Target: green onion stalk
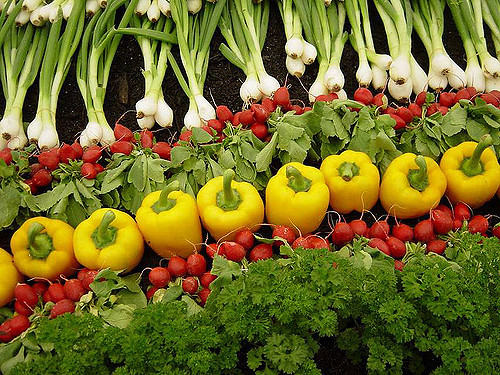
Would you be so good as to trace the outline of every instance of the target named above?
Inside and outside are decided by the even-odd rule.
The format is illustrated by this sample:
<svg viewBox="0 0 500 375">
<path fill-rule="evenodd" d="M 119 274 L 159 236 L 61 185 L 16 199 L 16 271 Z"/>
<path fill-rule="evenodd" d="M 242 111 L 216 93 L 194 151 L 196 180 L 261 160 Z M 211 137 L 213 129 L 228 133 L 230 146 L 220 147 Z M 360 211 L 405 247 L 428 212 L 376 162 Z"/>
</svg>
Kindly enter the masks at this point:
<svg viewBox="0 0 500 375">
<path fill-rule="evenodd" d="M 187 81 L 172 55 L 168 56 L 175 74 L 181 86 L 189 99 L 189 108 L 184 118 L 184 124 L 189 130 L 193 127 L 200 127 L 211 119 L 215 119 L 215 108 L 203 97 L 203 92 L 208 66 L 210 42 L 216 29 L 224 7 L 227 0 L 218 0 L 215 4 L 207 1 L 195 17 L 189 10 L 186 0 L 170 0 L 171 14 L 176 26 L 177 41 Z"/>
<path fill-rule="evenodd" d="M 490 30 L 495 49 L 495 54 L 498 60 L 500 57 L 500 11 L 499 7 L 500 3 L 496 1 L 490 0 L 482 0 L 481 4 L 482 6 L 482 13 L 483 19 L 486 24 Z M 494 77 L 486 77 L 486 91 L 500 90 L 500 77 L 492 78 Z"/>
<path fill-rule="evenodd" d="M 56 115 L 58 98 L 69 69 L 73 55 L 74 55 L 82 35 L 85 23 L 85 8 L 83 2 L 77 2 L 72 9 L 71 13 L 62 32 L 63 24 L 62 10 L 59 6 L 59 14 L 58 18 L 55 22 L 50 24 L 50 29 L 46 49 L 44 54 L 40 72 L 39 85 L 39 94 L 37 112 L 35 117 L 28 126 L 27 133 L 29 141 L 38 143 L 39 149 L 50 149 L 59 145 L 59 140 L 56 128 Z"/>
<path fill-rule="evenodd" d="M 170 52 L 172 44 L 167 42 L 163 42 L 144 36 L 137 35 L 136 38 L 143 55 L 144 66 L 143 75 L 145 79 L 145 93 L 144 97 L 136 103 L 137 120 L 140 127 L 150 129 L 157 123 L 162 127 L 168 127 L 172 126 L 173 118 L 173 112 L 169 105 L 165 102 L 162 89 L 162 84 L 168 65 L 168 55 Z M 158 19 L 153 24 L 148 11 L 148 16 L 139 18 L 137 15 L 134 15 L 131 22 L 134 27 L 146 30 L 155 30 L 159 32 L 172 33 L 174 25 L 171 19 L 158 15 Z"/>
<path fill-rule="evenodd" d="M 47 27 L 37 28 L 29 23 L 22 27 L 17 27 L 12 22 L 10 27 L 5 34 L 0 34 L 3 43 L 0 49 L 0 79 L 6 103 L 2 119 L 0 123 L 0 148 L 8 147 L 12 149 L 22 148 L 28 142 L 23 125 L 22 110 L 27 91 L 34 81 L 40 68 L 47 41 L 49 28 Z"/>
<path fill-rule="evenodd" d="M 120 41 L 123 34 L 118 32 L 114 27 L 116 21 L 119 28 L 126 28 L 129 24 L 138 0 L 109 0 L 105 9 L 99 8 L 86 24 L 82 39 L 77 61 L 77 82 L 85 104 L 89 123 L 80 135 L 80 143 L 84 147 L 99 143 L 103 145 L 108 145 L 116 141 L 113 132 L 106 119 L 104 111 L 104 100 L 109 77 L 109 72 Z M 124 6 L 126 7 L 121 19 L 116 20 L 117 11 Z"/>
<path fill-rule="evenodd" d="M 348 97 L 343 89 L 345 81 L 344 76 L 340 68 L 340 63 L 345 44 L 348 38 L 348 33 L 343 31 L 346 17 L 346 10 L 343 2 L 326 2 L 323 0 L 293 0 L 300 17 L 305 37 L 317 50 L 317 58 L 319 65 L 318 75 L 309 90 L 309 101 L 314 102 L 318 96 L 334 92 L 342 99 Z"/>
<path fill-rule="evenodd" d="M 285 45 L 285 51 L 287 55 L 286 60 L 286 65 L 288 72 L 292 75 L 300 78 L 304 74 L 306 65 L 312 64 L 316 59 L 317 55 L 317 51 L 315 47 L 304 39 L 303 34 L 303 30 L 298 11 L 292 0 L 279 0 L 278 4 L 285 30 L 287 41 Z"/>
</svg>

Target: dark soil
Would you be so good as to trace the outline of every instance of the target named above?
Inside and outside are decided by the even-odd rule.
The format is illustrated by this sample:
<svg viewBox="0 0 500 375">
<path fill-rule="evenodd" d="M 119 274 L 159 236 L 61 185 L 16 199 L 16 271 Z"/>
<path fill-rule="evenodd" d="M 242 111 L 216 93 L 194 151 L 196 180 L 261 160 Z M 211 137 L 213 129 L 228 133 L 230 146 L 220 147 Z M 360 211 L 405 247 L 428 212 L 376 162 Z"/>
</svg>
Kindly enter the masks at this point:
<svg viewBox="0 0 500 375">
<path fill-rule="evenodd" d="M 134 105 L 144 95 L 144 81 L 141 73 L 142 65 L 142 57 L 140 49 L 133 37 L 124 36 L 121 42 L 112 67 L 105 103 L 105 112 L 109 123 L 113 124 L 125 113 L 121 123 L 135 130 L 139 129 L 133 112 L 126 112 L 134 109 Z M 317 63 L 307 67 L 305 75 L 299 80 L 288 75 L 285 65 L 285 35 L 278 8 L 272 0 L 268 36 L 262 55 L 268 73 L 289 86 L 292 98 L 307 104 L 307 89 L 313 83 L 318 69 Z M 234 110 L 239 110 L 243 104 L 239 96 L 239 88 L 245 77 L 241 71 L 226 60 L 218 50 L 220 44 L 224 40 L 217 30 L 212 44 L 208 74 L 205 86 L 205 98 L 212 98 L 213 104 L 223 104 Z M 87 123 L 86 111 L 75 78 L 75 67 L 73 63 L 59 98 L 57 117 L 58 131 L 61 142 L 71 142 L 76 139 Z M 334 340 L 321 339 L 320 343 L 321 347 L 316 357 L 316 361 L 324 374 L 362 374 L 366 372 L 363 365 L 356 365 L 349 361 L 343 352 L 336 347 Z M 168 69 L 163 88 L 166 100 L 173 109 L 175 116 L 173 129 L 156 130 L 155 135 L 158 140 L 167 140 L 180 131 L 183 123 L 183 118 L 188 108 L 188 100 L 178 83 L 171 69 Z M 446 13 L 444 42 L 450 57 L 465 69 L 465 55 L 459 36 L 449 13 Z M 346 79 L 345 91 L 351 98 L 357 86 L 355 75 L 357 67 L 357 55 L 348 42 L 345 47 L 341 67 Z M 378 51 L 387 53 L 387 48 L 384 29 L 375 9 L 371 9 L 373 33 Z M 38 91 L 36 83 L 28 92 L 24 107 L 25 121 L 29 121 L 35 116 Z M 413 49 L 414 55 L 423 68 L 427 71 L 427 56 L 422 44 L 415 35 Z M 149 250 L 138 268 L 142 268 L 158 264 L 159 258 Z M 0 236 L 0 246 L 7 248 L 11 232 L 3 231 Z M 483 213 L 498 211 L 500 203 L 497 198 Z M 383 210 L 378 205 L 374 211 L 376 215 L 383 215 Z M 0 106 L 3 112 L 4 101 L 1 97 Z"/>
</svg>

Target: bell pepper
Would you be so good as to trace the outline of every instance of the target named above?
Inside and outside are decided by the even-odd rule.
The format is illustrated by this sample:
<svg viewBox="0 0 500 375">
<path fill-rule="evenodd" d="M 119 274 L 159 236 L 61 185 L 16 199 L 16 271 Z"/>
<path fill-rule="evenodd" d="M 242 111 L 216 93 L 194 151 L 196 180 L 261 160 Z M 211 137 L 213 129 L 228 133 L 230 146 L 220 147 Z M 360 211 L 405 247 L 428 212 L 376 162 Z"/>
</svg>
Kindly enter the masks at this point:
<svg viewBox="0 0 500 375">
<path fill-rule="evenodd" d="M 438 205 L 445 192 L 447 184 L 446 178 L 436 162 L 430 158 L 410 153 L 405 153 L 396 158 L 392 161 L 384 174 L 380 188 L 380 200 L 385 210 L 390 214 L 402 219 L 412 218 L 416 218 L 425 214 Z"/>
<path fill-rule="evenodd" d="M 75 257 L 73 249 L 73 239 L 74 229 L 68 224 L 60 220 L 41 217 L 35 217 L 25 221 L 19 229 L 15 232 L 11 238 L 10 245 L 15 265 L 20 272 L 30 278 L 36 277 L 54 280 L 60 277 L 60 275 L 69 276 L 76 272 L 79 265 Z"/>
<path fill-rule="evenodd" d="M 223 239 L 229 241 L 234 240 L 237 230 L 244 228 L 248 228 L 252 231 L 257 231 L 264 218 L 264 204 L 256 188 L 247 182 L 237 182 L 233 180 L 235 175 L 234 171 L 227 169 L 223 175 L 211 179 L 199 190 L 197 197 L 197 201 L 198 209 L 202 223 L 216 241 Z"/>
<path fill-rule="evenodd" d="M 136 215 L 137 224 L 147 243 L 152 249 L 162 257 L 169 258 L 175 255 L 186 258 L 195 251 L 199 251 L 203 242 L 201 226 L 196 201 L 192 196 L 179 190 L 179 182 L 175 181 L 170 184 L 162 191 L 153 192 L 145 197 Z"/>
<path fill-rule="evenodd" d="M 444 154 L 441 160 L 440 165 L 447 179 L 448 183 L 446 194 L 452 203 L 464 202 L 472 208 L 478 208 L 488 201 L 494 196 L 500 185 L 500 166 L 497 160 L 495 153 L 488 147 L 492 145 L 492 139 L 490 135 L 486 134 L 479 143 L 473 142 L 464 142 L 447 150 Z"/>
<path fill-rule="evenodd" d="M 144 239 L 136 223 L 132 217 L 126 213 L 118 210 L 107 208 L 101 208 L 92 213 L 90 217 L 79 224 L 75 230 L 74 237 L 74 248 L 76 257 L 81 264 L 90 269 L 96 269 L 109 268 L 116 271 L 122 270 L 129 271 L 136 267 L 142 258 L 144 251 Z"/>
<path fill-rule="evenodd" d="M 4 306 L 10 302 L 11 302 L 14 296 L 14 290 L 17 284 L 22 281 L 23 278 L 21 273 L 17 269 L 14 264 L 12 255 L 7 252 L 4 249 L 0 248 L 0 307 Z"/>
<path fill-rule="evenodd" d="M 344 214 L 348 214 L 354 210 L 360 212 L 371 209 L 377 202 L 379 194 L 380 175 L 378 169 L 372 162 L 368 155 L 363 152 L 348 150 L 338 155 L 329 155 L 322 163 L 320 169 L 323 173 L 330 193 L 330 206 L 339 213 Z"/>
<path fill-rule="evenodd" d="M 319 169 L 296 162 L 292 162 L 283 166 L 278 170 L 277 174 L 270 179 L 266 188 L 265 194 L 266 198 L 266 214 L 267 222 L 274 225 L 283 225 L 291 227 L 296 232 L 302 235 L 311 233 L 319 227 L 325 215 L 328 208 L 329 198 L 329 192 L 323 174 Z"/>
</svg>

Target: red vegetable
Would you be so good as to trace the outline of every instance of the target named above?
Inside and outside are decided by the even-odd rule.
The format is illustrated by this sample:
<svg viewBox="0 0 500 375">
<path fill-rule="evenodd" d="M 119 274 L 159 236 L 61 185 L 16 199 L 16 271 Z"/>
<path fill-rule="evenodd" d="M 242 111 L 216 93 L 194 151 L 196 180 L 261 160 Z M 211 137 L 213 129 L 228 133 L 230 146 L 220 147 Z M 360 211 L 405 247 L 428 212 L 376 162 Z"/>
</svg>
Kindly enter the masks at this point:
<svg viewBox="0 0 500 375">
<path fill-rule="evenodd" d="M 83 154 L 83 149 L 81 145 L 77 142 L 75 141 L 71 146 L 75 152 L 75 159 L 81 159 Z"/>
<path fill-rule="evenodd" d="M 132 131 L 126 127 L 118 123 L 114 125 L 114 135 L 117 141 L 124 141 L 133 142 L 134 140 L 134 136 Z"/>
<path fill-rule="evenodd" d="M 349 224 L 355 235 L 357 235 L 363 237 L 367 237 L 368 235 L 368 227 L 365 221 L 357 219 L 356 220 L 352 220 Z"/>
<path fill-rule="evenodd" d="M 254 135 L 258 138 L 262 140 L 265 140 L 269 133 L 268 132 L 268 127 L 264 124 L 258 123 L 254 123 L 251 127 L 251 129 Z"/>
<path fill-rule="evenodd" d="M 48 286 L 45 282 L 35 282 L 32 286 L 32 288 L 38 296 L 40 296 L 47 290 Z"/>
<path fill-rule="evenodd" d="M 95 278 L 99 272 L 99 270 L 87 270 L 87 271 L 84 275 L 81 281 L 84 288 L 88 291 L 92 290 L 91 289 L 90 285 L 94 282 Z"/>
<path fill-rule="evenodd" d="M 455 205 L 454 210 L 454 218 L 459 220 L 461 221 L 465 220 L 469 220 L 471 218 L 471 214 L 470 210 L 468 206 L 461 202 L 460 202 Z"/>
<path fill-rule="evenodd" d="M 244 247 L 244 249 L 248 251 L 249 250 L 253 247 L 254 243 L 254 237 L 252 232 L 247 228 L 246 228 L 237 232 L 235 238 L 235 242 L 239 244 Z"/>
<path fill-rule="evenodd" d="M 390 115 L 396 122 L 395 126 L 393 128 L 396 130 L 398 130 L 406 127 L 406 122 L 400 117 L 396 114 L 392 114 L 392 112 Z"/>
<path fill-rule="evenodd" d="M 27 316 L 22 315 L 18 315 L 13 317 L 10 319 L 10 330 L 14 336 L 14 338 L 18 336 L 29 328 L 31 324 Z"/>
<path fill-rule="evenodd" d="M 458 219 L 454 219 L 453 221 L 453 225 L 452 230 L 455 231 L 461 228 L 463 224 L 463 221 L 462 221 Z"/>
<path fill-rule="evenodd" d="M 147 129 L 140 131 L 140 138 L 141 146 L 144 148 L 152 148 L 153 146 L 153 133 L 149 130 L 145 130 Z"/>
<path fill-rule="evenodd" d="M 249 257 L 250 262 L 255 262 L 259 260 L 263 260 L 271 258 L 273 254 L 272 245 L 268 244 L 259 244 L 253 248 L 250 252 Z"/>
<path fill-rule="evenodd" d="M 496 237 L 500 239 L 500 225 L 498 224 L 494 226 L 492 230 L 492 234 Z"/>
<path fill-rule="evenodd" d="M 72 313 L 75 311 L 75 307 L 76 307 L 74 302 L 68 299 L 63 299 L 59 301 L 55 303 L 55 304 L 51 310 L 50 314 L 50 318 L 53 319 L 57 317 L 66 313 Z"/>
<path fill-rule="evenodd" d="M 169 261 L 168 266 L 168 270 L 171 275 L 175 277 L 182 277 L 186 276 L 187 272 L 187 263 L 184 259 L 177 256 L 173 256 Z"/>
<path fill-rule="evenodd" d="M 100 164 L 98 163 L 97 163 L 93 164 L 93 165 L 95 169 L 97 174 L 98 174 L 104 171 L 104 167 Z"/>
<path fill-rule="evenodd" d="M 166 268 L 162 267 L 154 267 L 150 272 L 148 278 L 151 284 L 156 287 L 161 288 L 165 288 L 163 287 L 167 286 L 170 281 L 170 274 L 168 270 Z"/>
<path fill-rule="evenodd" d="M 319 249 L 324 249 L 322 248 L 329 249 L 330 245 L 327 239 L 321 237 L 316 235 L 311 235 L 309 236 L 308 237 L 308 241 L 310 245 L 309 249 L 310 248 Z"/>
<path fill-rule="evenodd" d="M 455 96 L 455 103 L 462 99 L 470 100 L 471 99 L 471 95 L 470 94 L 466 88 L 463 88 L 458 91 Z"/>
<path fill-rule="evenodd" d="M 428 219 L 420 222 L 415 226 L 414 231 L 414 238 L 415 240 L 420 242 L 427 243 L 435 239 L 435 235 L 432 223 L 430 219 Z"/>
<path fill-rule="evenodd" d="M 472 217 L 473 218 L 469 221 L 468 228 L 469 232 L 475 234 L 473 233 L 478 233 L 485 234 L 489 226 L 488 220 L 483 216 L 481 215 L 476 215 Z"/>
<path fill-rule="evenodd" d="M 250 110 L 245 110 L 240 113 L 239 118 L 240 123 L 245 126 L 249 126 L 255 122 L 255 119 L 252 111 Z"/>
<path fill-rule="evenodd" d="M 50 149 L 52 150 L 45 151 L 39 154 L 38 157 L 38 161 L 44 166 L 50 170 L 55 170 L 58 166 L 59 164 L 58 151 L 57 149 Z"/>
<path fill-rule="evenodd" d="M 28 316 L 28 317 L 32 315 L 33 311 L 33 309 L 28 306 L 25 302 L 21 302 L 17 300 L 16 300 L 14 304 L 14 310 L 20 315 Z"/>
<path fill-rule="evenodd" d="M 394 263 L 394 268 L 399 271 L 402 271 L 403 269 L 405 264 L 400 260 L 395 260 Z"/>
<path fill-rule="evenodd" d="M 439 104 L 442 106 L 449 107 L 453 106 L 454 103 L 455 105 L 455 100 L 456 94 L 451 92 L 442 92 L 440 95 L 439 100 Z"/>
<path fill-rule="evenodd" d="M 158 142 L 152 147 L 152 151 L 156 153 L 163 159 L 170 160 L 170 156 L 172 147 L 166 142 L 160 141 L 162 142 Z"/>
<path fill-rule="evenodd" d="M 446 213 L 453 218 L 454 216 L 452 209 L 447 206 L 443 204 L 440 204 L 434 209 L 442 211 Z"/>
<path fill-rule="evenodd" d="M 406 124 L 408 124 L 412 122 L 414 116 L 412 111 L 409 109 L 405 107 L 398 107 L 398 108 L 396 111 L 396 115 L 400 117 Z"/>
<path fill-rule="evenodd" d="M 272 234 L 272 238 L 277 237 L 278 237 L 282 238 L 288 242 L 288 244 L 293 244 L 296 239 L 296 236 L 293 230 L 289 227 L 281 225 L 276 225 L 273 230 Z M 279 246 L 283 245 L 283 241 L 274 241 L 272 245 Z"/>
<path fill-rule="evenodd" d="M 451 216 L 447 213 L 436 209 L 431 211 L 431 220 L 435 233 L 440 234 L 445 234 L 452 230 L 453 224 L 453 220 Z"/>
<path fill-rule="evenodd" d="M 390 252 L 389 248 L 385 241 L 379 238 L 373 238 L 368 242 L 368 246 L 373 247 L 371 248 L 376 248 L 386 254 L 390 256 L 391 255 Z"/>
<path fill-rule="evenodd" d="M 291 110 L 294 111 L 295 111 L 295 115 L 302 115 L 300 114 L 304 113 L 304 108 L 303 108 L 299 105 L 297 104 L 295 104 L 291 106 Z"/>
<path fill-rule="evenodd" d="M 102 151 L 100 147 L 98 146 L 92 146 L 85 151 L 82 156 L 82 159 L 84 163 L 89 163 L 93 164 L 97 162 L 101 157 L 102 155 Z"/>
<path fill-rule="evenodd" d="M 55 303 L 68 298 L 65 294 L 63 285 L 59 283 L 54 283 L 50 285 L 49 284 L 48 290 L 49 296 L 51 301 Z"/>
<path fill-rule="evenodd" d="M 419 119 L 422 115 L 422 107 L 415 103 L 410 103 L 408 106 L 408 108 L 412 113 L 414 117 L 419 117 Z"/>
<path fill-rule="evenodd" d="M 480 95 L 480 98 L 486 102 L 487 104 L 491 104 L 495 106 L 498 106 L 499 102 L 499 100 L 496 96 L 491 94 L 492 93 L 485 93 Z"/>
<path fill-rule="evenodd" d="M 217 119 L 210 119 L 207 123 L 208 126 L 215 131 L 220 135 L 225 127 L 225 125 L 221 120 Z M 231 117 L 232 119 L 232 116 Z"/>
<path fill-rule="evenodd" d="M 210 271 L 206 271 L 200 278 L 200 284 L 201 284 L 203 288 L 209 288 L 209 286 L 217 277 L 217 276 L 212 274 Z"/>
<path fill-rule="evenodd" d="M 73 147 L 67 144 L 63 144 L 60 149 L 59 147 L 58 153 L 58 157 L 61 163 L 69 163 L 69 160 L 75 160 L 77 155 Z"/>
<path fill-rule="evenodd" d="M 154 286 L 153 286 L 149 288 L 148 287 L 146 294 L 147 299 L 150 300 L 154 294 L 159 288 Z"/>
<path fill-rule="evenodd" d="M 393 226 L 392 231 L 392 235 L 400 240 L 404 242 L 408 241 L 412 241 L 414 236 L 413 230 L 409 225 L 400 223 Z"/>
<path fill-rule="evenodd" d="M 213 244 L 208 244 L 206 247 L 206 252 L 209 257 L 213 259 L 215 254 L 218 252 L 220 256 L 224 255 L 221 252 L 222 248 L 221 246 L 218 250 L 218 245 L 215 243 L 211 243 Z"/>
<path fill-rule="evenodd" d="M 427 92 L 425 91 L 421 91 L 417 96 L 415 102 L 418 106 L 422 107 L 426 102 Z"/>
<path fill-rule="evenodd" d="M 332 235 L 332 243 L 340 247 L 345 245 L 353 240 L 354 236 L 354 232 L 351 227 L 346 223 L 344 222 L 340 222 L 335 225 Z"/>
<path fill-rule="evenodd" d="M 374 223 L 370 229 L 368 234 L 369 238 L 379 238 L 384 240 L 388 238 L 388 235 L 390 231 L 390 227 L 388 223 L 385 221 L 378 221 Z"/>
<path fill-rule="evenodd" d="M 285 87 L 279 87 L 274 94 L 273 101 L 276 106 L 287 107 L 290 105 L 290 95 L 288 89 Z"/>
<path fill-rule="evenodd" d="M 202 254 L 196 253 L 192 253 L 187 259 L 186 265 L 187 267 L 187 273 L 192 276 L 196 276 L 199 277 L 203 275 L 206 271 L 206 261 Z"/>
<path fill-rule="evenodd" d="M 117 153 L 121 153 L 126 155 L 130 155 L 130 154 L 133 150 L 134 147 L 132 143 L 127 141 L 116 141 L 110 146 L 110 150 L 113 154 Z"/>
<path fill-rule="evenodd" d="M 29 166 L 30 170 L 30 175 L 31 177 L 37 172 L 40 170 L 46 168 L 40 163 L 34 163 Z"/>
<path fill-rule="evenodd" d="M 51 183 L 53 179 L 51 173 L 46 169 L 42 169 L 37 172 L 34 175 L 32 179 L 35 186 L 39 187 L 43 187 L 47 186 Z"/>
<path fill-rule="evenodd" d="M 366 105 L 368 105 L 372 104 L 373 100 L 373 95 L 370 91 L 370 90 L 364 87 L 360 87 L 354 91 L 354 100 L 355 100 L 362 103 Z"/>
<path fill-rule="evenodd" d="M 204 306 L 211 292 L 211 290 L 207 288 L 202 288 L 198 293 L 198 295 L 200 299 L 200 305 L 203 306 Z"/>
<path fill-rule="evenodd" d="M 5 148 L 0 151 L 0 159 L 4 160 L 6 164 L 6 165 L 10 165 L 12 161 L 12 156 L 11 151 L 9 148 Z"/>
<path fill-rule="evenodd" d="M 388 105 L 388 99 L 386 95 L 382 92 L 381 93 L 377 93 L 373 98 L 372 103 L 373 104 L 377 107 L 378 107 L 382 109 L 386 109 Z"/>
<path fill-rule="evenodd" d="M 270 113 L 274 112 L 276 109 L 276 105 L 272 99 L 268 98 L 264 98 L 262 101 L 262 106 Z"/>
<path fill-rule="evenodd" d="M 198 290 L 199 284 L 198 286 L 198 281 L 193 277 L 188 277 L 182 281 L 182 287 L 184 291 L 185 292 L 189 294 L 195 294 Z"/>
<path fill-rule="evenodd" d="M 397 238 L 392 236 L 390 236 L 386 241 L 386 243 L 389 249 L 390 255 L 394 258 L 402 258 L 406 253 L 406 247 L 404 243 L 404 242 Z"/>
<path fill-rule="evenodd" d="M 181 141 L 189 142 L 192 135 L 192 131 L 188 130 L 186 130 L 180 134 L 179 139 Z"/>
<path fill-rule="evenodd" d="M 95 179 L 95 178 L 97 175 L 97 171 L 93 164 L 89 163 L 84 163 L 81 168 L 81 176 L 87 179 Z"/>
<path fill-rule="evenodd" d="M 250 106 L 250 110 L 253 112 L 253 116 L 256 122 L 261 123 L 265 123 L 267 120 L 269 116 L 269 112 L 263 105 L 254 103 Z"/>
<path fill-rule="evenodd" d="M 426 246 L 426 252 L 432 252 L 436 253 L 440 255 L 443 254 L 446 248 L 446 242 L 442 240 L 438 239 L 437 239 L 430 241 Z"/>
<path fill-rule="evenodd" d="M 234 116 L 230 109 L 226 106 L 225 105 L 221 105 L 216 108 L 216 115 L 219 120 L 223 122 L 223 123 L 227 121 L 231 122 Z"/>
<path fill-rule="evenodd" d="M 71 279 L 66 281 L 63 287 L 65 296 L 69 299 L 77 303 L 80 299 L 86 292 L 85 287 L 84 289 L 83 284 L 80 280 L 76 279 Z"/>
<path fill-rule="evenodd" d="M 0 324 L 0 342 L 6 343 L 11 341 L 14 337 L 10 326 L 11 322 L 11 318 Z"/>
<path fill-rule="evenodd" d="M 223 243 L 222 247 L 223 247 L 224 254 L 227 259 L 236 262 L 240 262 L 245 258 L 246 252 L 243 246 L 235 242 L 228 241 Z"/>
<path fill-rule="evenodd" d="M 311 248 L 311 245 L 309 241 L 309 238 L 303 237 L 299 237 L 295 239 L 295 240 L 292 244 L 292 248 L 295 249 L 299 247 L 305 248 L 306 249 Z"/>
<path fill-rule="evenodd" d="M 15 287 L 14 292 L 14 298 L 19 301 L 21 302 L 25 302 L 29 307 L 34 307 L 38 302 L 38 296 L 31 286 L 30 286 L 26 284 L 19 284 Z"/>
<path fill-rule="evenodd" d="M 438 103 L 432 103 L 427 109 L 426 116 L 430 116 L 435 113 L 438 112 L 440 107 Z"/>
</svg>

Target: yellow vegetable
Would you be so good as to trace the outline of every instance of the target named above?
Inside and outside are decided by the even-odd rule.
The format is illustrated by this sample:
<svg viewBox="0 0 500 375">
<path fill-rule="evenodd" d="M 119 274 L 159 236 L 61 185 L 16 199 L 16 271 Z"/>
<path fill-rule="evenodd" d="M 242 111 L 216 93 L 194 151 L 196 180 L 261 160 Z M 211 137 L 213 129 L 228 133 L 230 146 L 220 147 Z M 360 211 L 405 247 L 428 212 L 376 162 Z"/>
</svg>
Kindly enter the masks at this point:
<svg viewBox="0 0 500 375">
<path fill-rule="evenodd" d="M 405 153 L 392 161 L 384 174 L 380 188 L 380 200 L 385 210 L 390 214 L 402 219 L 412 218 L 416 218 L 425 214 L 438 205 L 446 189 L 447 184 L 445 176 L 435 161 L 430 158 L 416 155 L 411 153 Z"/>
<path fill-rule="evenodd" d="M 10 302 L 11 302 L 14 296 L 14 290 L 17 284 L 22 281 L 22 276 L 15 266 L 13 262 L 13 258 L 11 254 L 4 250 L 0 248 L 0 307 L 4 306 Z"/>
<path fill-rule="evenodd" d="M 142 234 L 133 218 L 126 213 L 118 210 L 107 208 L 102 208 L 97 210 L 87 219 L 81 222 L 75 230 L 74 237 L 74 248 L 76 257 L 81 264 L 90 269 L 96 269 L 109 268 L 116 271 L 121 270 L 129 271 L 136 267 L 142 258 L 144 251 L 144 242 Z"/>
<path fill-rule="evenodd" d="M 360 212 L 371 209 L 377 202 L 379 194 L 380 175 L 378 169 L 372 162 L 368 155 L 362 152 L 347 150 L 338 155 L 332 155 L 327 157 L 322 163 L 320 168 L 323 173 L 330 192 L 330 206 L 336 211 L 342 214 L 348 214 L 354 210 Z"/>
<path fill-rule="evenodd" d="M 495 154 L 492 150 L 488 148 L 492 143 L 492 137 L 487 133 L 479 143 L 473 142 L 464 142 L 447 150 L 442 157 L 440 164 L 441 168 L 446 176 L 448 183 L 446 193 L 452 203 L 464 202 L 472 208 L 477 208 L 481 206 L 492 198 L 499 188 L 500 182 L 500 167 Z"/>
<path fill-rule="evenodd" d="M 136 221 L 148 245 L 157 253 L 163 257 L 169 258 L 175 255 L 186 258 L 196 250 L 200 251 L 202 240 L 202 231 L 196 201 L 192 196 L 179 190 L 179 185 L 178 181 L 174 181 L 162 191 L 153 192 L 144 198 L 143 202 L 136 215 Z"/>
<path fill-rule="evenodd" d="M 264 204 L 256 188 L 246 182 L 239 182 L 233 181 L 234 175 L 234 171 L 230 170 L 226 170 L 223 176 L 216 177 L 208 181 L 199 191 L 197 197 L 197 204 L 201 220 L 204 226 L 216 240 L 222 239 L 230 241 L 234 240 L 236 233 L 239 229 L 248 228 L 254 232 L 258 229 L 264 218 Z"/>
<path fill-rule="evenodd" d="M 310 166 L 306 166 L 300 163 L 293 162 L 285 165 L 280 168 L 275 176 L 270 179 L 266 188 L 266 216 L 268 223 L 276 225 L 283 225 L 288 226 L 302 234 L 307 234 L 312 232 L 318 228 L 322 221 L 328 208 L 329 198 L 329 192 L 322 172 L 316 168 Z"/>
<path fill-rule="evenodd" d="M 37 217 L 26 220 L 22 226 L 12 235 L 10 245 L 14 260 L 14 263 L 19 271 L 30 278 L 37 277 L 53 280 L 58 279 L 61 275 L 68 276 L 76 272 L 79 266 L 73 250 L 73 237 L 74 229 L 69 225 L 61 220 L 51 219 L 43 217 Z"/>
</svg>

